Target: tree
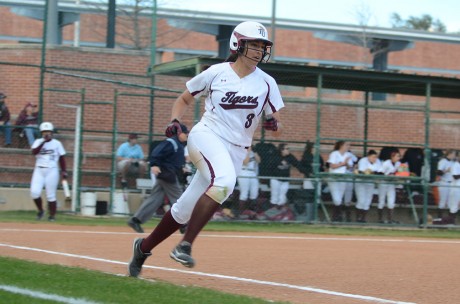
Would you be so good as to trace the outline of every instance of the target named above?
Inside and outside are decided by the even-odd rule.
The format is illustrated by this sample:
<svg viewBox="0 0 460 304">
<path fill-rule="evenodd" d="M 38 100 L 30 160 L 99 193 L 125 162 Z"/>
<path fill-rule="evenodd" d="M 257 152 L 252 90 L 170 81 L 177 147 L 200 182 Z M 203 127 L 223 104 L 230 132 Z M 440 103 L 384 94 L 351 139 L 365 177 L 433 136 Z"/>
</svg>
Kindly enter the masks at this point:
<svg viewBox="0 0 460 304">
<path fill-rule="evenodd" d="M 419 17 L 411 16 L 405 20 L 397 13 L 393 13 L 390 18 L 393 28 L 403 28 L 421 30 L 428 31 L 441 32 L 446 33 L 446 27 L 444 23 L 438 19 L 434 19 L 431 15 L 425 14 Z"/>
<path fill-rule="evenodd" d="M 122 4 L 116 7 L 117 14 L 116 23 L 116 36 L 120 39 L 116 42 L 118 47 L 139 50 L 144 50 L 149 48 L 151 43 L 151 12 L 152 0 L 124 0 Z M 161 26 L 159 21 L 157 29 L 157 48 L 165 47 L 183 39 L 192 32 L 191 31 L 168 26 L 163 22 Z M 106 34 L 106 23 L 98 19 L 92 19 L 92 23 L 90 26 L 94 34 L 98 35 L 102 39 Z M 107 0 L 90 1 L 90 5 L 99 9 L 103 16 L 106 10 Z M 167 0 L 158 1 L 157 5 L 167 2 Z"/>
</svg>

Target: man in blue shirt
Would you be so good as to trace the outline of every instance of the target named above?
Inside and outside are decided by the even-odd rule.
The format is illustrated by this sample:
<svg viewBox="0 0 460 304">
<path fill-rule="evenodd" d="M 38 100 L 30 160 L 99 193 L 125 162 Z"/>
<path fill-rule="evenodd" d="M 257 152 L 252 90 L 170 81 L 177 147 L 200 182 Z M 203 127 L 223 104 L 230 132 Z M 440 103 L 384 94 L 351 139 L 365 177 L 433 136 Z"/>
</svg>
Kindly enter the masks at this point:
<svg viewBox="0 0 460 304">
<path fill-rule="evenodd" d="M 145 198 L 142 204 L 131 219 L 126 223 L 137 232 L 143 233 L 144 231 L 141 225 L 150 219 L 157 209 L 163 204 L 165 195 L 167 196 L 171 204 L 174 204 L 184 191 L 184 187 L 182 183 L 183 177 L 183 173 L 185 162 L 184 147 L 188 137 L 188 130 L 186 126 L 181 123 L 181 133 L 173 136 L 161 142 L 152 150 L 149 161 L 151 169 L 152 176 L 156 181 L 152 189 L 149 197 Z"/>
<path fill-rule="evenodd" d="M 117 168 L 121 175 L 121 184 L 123 188 L 127 188 L 128 184 L 127 179 L 128 174 L 137 175 L 143 177 L 145 173 L 147 166 L 146 162 L 144 160 L 144 154 L 141 146 L 137 143 L 138 135 L 134 133 L 130 133 L 128 137 L 128 141 L 120 145 L 118 149 L 116 154 L 117 158 Z"/>
</svg>

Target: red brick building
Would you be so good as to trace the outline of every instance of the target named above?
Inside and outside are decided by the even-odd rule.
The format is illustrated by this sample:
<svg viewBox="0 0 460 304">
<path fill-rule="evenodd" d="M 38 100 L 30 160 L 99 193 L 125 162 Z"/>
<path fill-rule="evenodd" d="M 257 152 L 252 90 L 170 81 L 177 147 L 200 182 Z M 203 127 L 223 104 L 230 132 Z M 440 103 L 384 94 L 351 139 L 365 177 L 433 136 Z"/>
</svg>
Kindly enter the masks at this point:
<svg viewBox="0 0 460 304">
<path fill-rule="evenodd" d="M 124 140 L 123 134 L 133 131 L 148 134 L 150 99 L 137 94 L 148 94 L 150 90 L 82 78 L 88 76 L 108 80 L 136 84 L 150 85 L 150 78 L 145 77 L 150 61 L 150 52 L 146 50 L 132 50 L 132 42 L 128 37 L 133 31 L 121 26 L 117 27 L 117 48 L 105 49 L 106 15 L 89 13 L 80 15 L 80 33 L 81 47 L 70 46 L 74 37 L 74 25 L 65 26 L 62 33 L 64 45 L 47 47 L 44 88 L 72 90 L 85 89 L 87 101 L 113 101 L 115 88 L 122 93 L 138 95 L 123 95 L 118 98 L 117 127 L 121 135 L 118 140 Z M 43 29 L 43 22 L 14 14 L 8 7 L 0 7 L 0 90 L 8 95 L 7 101 L 12 114 L 18 113 L 26 102 L 38 102 L 40 82 L 41 40 Z M 363 69 L 372 68 L 372 57 L 368 48 L 318 38 L 314 31 L 280 28 L 276 30 L 275 49 L 275 60 L 281 62 L 294 62 L 315 65 L 329 65 Z M 433 41 L 420 41 L 407 37 L 413 43 L 412 48 L 388 53 L 388 69 L 392 71 L 453 77 L 460 75 L 460 43 L 435 42 L 436 34 L 429 34 Z M 158 23 L 156 63 L 168 62 L 177 59 L 197 55 L 217 55 L 218 43 L 213 35 L 172 27 L 166 19 L 159 17 Z M 316 100 L 316 88 L 302 88 L 283 85 L 280 89 L 288 104 L 283 114 L 287 131 L 284 140 L 297 143 L 299 150 L 305 140 L 314 140 L 316 124 L 316 105 L 298 102 Z M 383 110 L 372 110 L 369 114 L 369 138 L 374 140 L 424 143 L 424 113 Z M 325 137 L 362 138 L 364 122 L 364 108 L 327 106 L 322 109 L 322 132 Z M 45 91 L 42 118 L 51 121 L 59 128 L 70 131 L 74 126 L 74 112 L 57 104 L 79 104 L 80 94 Z M 431 148 L 460 148 L 459 114 L 431 114 Z M 101 134 L 110 138 L 113 127 L 113 108 L 109 105 L 85 105 L 84 127 L 87 137 Z M 154 101 L 153 130 L 154 134 L 161 134 L 169 118 L 171 103 L 178 94 L 158 91 L 158 95 L 168 95 L 172 98 L 157 97 Z M 326 101 L 336 101 L 344 103 L 362 103 L 363 92 L 342 90 L 324 90 L 322 98 Z M 397 105 L 422 107 L 426 98 L 388 94 L 385 105 Z M 184 87 L 185 77 L 157 76 L 154 83 L 158 87 L 181 91 Z M 87 153 L 111 153 L 110 140 L 85 140 L 84 147 Z M 433 98 L 431 102 L 432 108 L 453 111 L 460 111 L 459 99 L 447 99 Z M 149 46 L 151 19 L 142 17 L 139 22 L 144 30 L 141 41 L 143 46 Z M 110 168 L 109 160 L 88 160 L 84 168 L 91 169 Z M 192 108 L 183 120 L 191 126 L 196 116 Z M 439 41 L 444 41 L 452 35 L 439 34 Z M 71 152 L 73 140 L 68 140 L 66 148 Z M 121 24 L 125 21 L 119 16 L 117 20 Z M 331 147 L 325 145 L 324 152 Z M 394 30 L 400 35 L 405 34 Z M 61 73 L 74 74 L 69 76 Z"/>
</svg>

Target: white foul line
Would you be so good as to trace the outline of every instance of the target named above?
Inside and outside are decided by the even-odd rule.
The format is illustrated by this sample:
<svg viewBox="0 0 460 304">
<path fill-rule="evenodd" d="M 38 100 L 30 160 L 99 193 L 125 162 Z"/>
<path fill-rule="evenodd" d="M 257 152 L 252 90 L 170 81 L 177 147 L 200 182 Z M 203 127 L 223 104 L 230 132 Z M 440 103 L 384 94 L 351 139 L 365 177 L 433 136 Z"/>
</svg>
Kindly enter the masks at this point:
<svg viewBox="0 0 460 304">
<path fill-rule="evenodd" d="M 460 244 L 460 241 L 456 240 L 444 240 L 422 239 L 408 239 L 398 238 L 390 239 L 386 238 L 348 237 L 325 237 L 303 236 L 283 236 L 267 235 L 269 236 L 259 235 L 213 234 L 208 234 L 204 233 L 199 235 L 200 237 L 219 238 L 230 238 L 253 239 L 269 239 L 292 240 L 302 240 L 325 241 L 342 241 L 375 242 L 404 243 L 436 244 Z M 72 230 L 62 230 L 40 229 L 28 229 L 6 228 L 0 228 L 0 231 L 17 232 L 34 232 L 57 233 L 66 233 L 89 234 L 116 235 L 140 235 L 139 233 L 129 232 L 120 232 L 98 231 Z"/>
<path fill-rule="evenodd" d="M 69 297 L 60 296 L 55 294 L 50 294 L 32 290 L 9 285 L 0 285 L 0 290 L 3 290 L 7 292 L 18 294 L 40 299 L 49 300 L 57 302 L 73 304 L 96 304 L 96 302 L 88 301 L 88 300 Z"/>
<path fill-rule="evenodd" d="M 152 269 L 182 273 L 192 275 L 202 276 L 223 279 L 270 286 L 281 287 L 330 295 L 342 297 L 351 298 L 379 303 L 396 304 L 416 304 L 412 302 L 405 302 L 360 295 L 331 291 L 307 286 L 303 286 L 259 280 L 216 274 L 183 270 L 171 268 L 154 266 L 145 265 L 142 267 Z M 125 265 L 129 264 L 125 262 L 87 256 L 41 249 L 0 243 L 0 247 L 6 247 L 23 250 L 32 251 L 75 258 L 90 260 L 114 264 Z"/>
</svg>

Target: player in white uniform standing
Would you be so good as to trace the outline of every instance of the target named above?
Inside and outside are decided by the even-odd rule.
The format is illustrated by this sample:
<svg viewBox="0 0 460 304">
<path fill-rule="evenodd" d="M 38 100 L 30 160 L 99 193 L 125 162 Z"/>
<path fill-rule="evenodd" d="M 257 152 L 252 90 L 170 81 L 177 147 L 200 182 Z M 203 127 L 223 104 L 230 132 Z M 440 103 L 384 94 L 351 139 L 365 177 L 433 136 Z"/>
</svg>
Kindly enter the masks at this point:
<svg viewBox="0 0 460 304">
<path fill-rule="evenodd" d="M 53 138 L 54 126 L 49 122 L 44 122 L 40 124 L 39 129 L 42 135 L 42 138 L 36 139 L 31 147 L 32 152 L 36 158 L 36 162 L 31 182 L 31 196 L 35 203 L 38 210 L 37 219 L 39 220 L 43 217 L 44 213 L 41 195 L 42 190 L 45 186 L 48 205 L 49 220 L 54 222 L 57 206 L 56 197 L 56 193 L 59 181 L 59 165 L 61 169 L 61 174 L 63 179 L 67 179 L 66 164 L 64 156 L 66 153 L 60 141 Z"/>
<path fill-rule="evenodd" d="M 448 207 L 448 202 L 449 194 L 451 190 L 450 186 L 454 180 L 452 174 L 451 169 L 455 161 L 456 155 L 456 151 L 452 150 L 447 150 L 445 153 L 445 157 L 441 159 L 438 163 L 437 168 L 437 175 L 439 180 L 438 185 L 439 192 L 438 213 L 438 218 L 443 218 L 442 210 L 447 209 Z"/>
<path fill-rule="evenodd" d="M 352 181 L 345 183 L 347 184 L 345 189 L 344 198 L 344 202 L 343 207 L 345 211 L 345 220 L 346 222 L 350 222 L 352 221 L 351 216 L 351 209 L 353 196 L 354 188 L 354 181 Z M 355 165 L 357 164 L 358 160 L 357 156 L 355 155 L 350 151 L 348 151 L 351 157 L 348 163 L 346 173 L 348 174 L 352 174 L 354 173 Z"/>
<path fill-rule="evenodd" d="M 240 190 L 238 212 L 239 217 L 243 211 L 247 209 L 255 206 L 255 201 L 259 194 L 259 179 L 257 178 L 258 174 L 258 165 L 261 161 L 260 156 L 249 147 L 247 150 L 247 154 L 243 162 L 243 166 L 237 179 Z M 248 199 L 250 200 L 248 205 Z"/>
<path fill-rule="evenodd" d="M 452 175 L 453 181 L 450 185 L 455 186 L 450 189 L 448 200 L 449 212 L 449 216 L 443 218 L 443 222 L 447 224 L 455 224 L 456 220 L 456 216 L 460 206 L 460 161 L 457 157 L 453 159 L 453 163 L 450 171 Z"/>
<path fill-rule="evenodd" d="M 367 213 L 370 208 L 372 201 L 375 187 L 374 182 L 366 182 L 362 179 L 360 180 L 356 180 L 355 187 L 355 191 L 357 199 L 357 205 L 356 203 L 357 213 L 357 222 L 365 223 Z M 376 174 L 379 170 L 379 164 L 377 152 L 374 150 L 370 150 L 366 157 L 361 158 L 358 163 L 358 172 L 361 174 Z"/>
<path fill-rule="evenodd" d="M 243 22 L 236 27 L 230 36 L 230 56 L 226 62 L 214 65 L 185 83 L 187 88 L 175 102 L 172 110 L 171 121 L 166 130 L 167 136 L 180 131 L 179 122 L 190 105 L 194 103 L 194 99 L 206 94 L 205 111 L 200 122 L 193 127 L 188 137 L 188 148 L 191 160 L 198 169 L 190 185 L 179 199 L 165 215 L 151 234 L 146 239 L 138 238 L 133 243 L 133 256 L 128 266 L 129 276 L 138 277 L 146 258 L 151 255 L 150 251 L 177 230 L 183 224 L 188 222 L 188 228 L 182 239 L 170 254 L 171 258 L 187 267 L 193 267 L 195 262 L 191 255 L 191 246 L 197 235 L 221 205 L 232 193 L 249 146 L 251 146 L 253 135 L 264 113 L 269 118 L 262 123 L 265 130 L 270 130 L 278 137 L 281 133 L 280 115 L 278 111 L 284 106 L 278 86 L 274 79 L 257 67 L 258 63 L 268 60 L 272 43 L 268 38 L 267 30 L 262 24 L 255 22 Z"/>
<path fill-rule="evenodd" d="M 393 219 L 393 210 L 395 205 L 396 197 L 396 184 L 386 183 L 382 180 L 378 185 L 379 194 L 378 213 L 378 219 L 379 223 L 384 223 L 383 216 L 383 208 L 385 207 L 385 203 L 387 203 L 388 212 L 387 221 L 388 224 L 396 223 Z M 395 175 L 401 163 L 400 162 L 401 156 L 399 152 L 395 151 L 391 153 L 390 159 L 385 160 L 380 167 L 379 172 L 385 175 Z"/>
<path fill-rule="evenodd" d="M 347 174 L 347 169 L 353 167 L 353 163 L 354 155 L 349 152 L 350 147 L 350 143 L 345 141 L 338 141 L 334 146 L 334 151 L 330 153 L 328 161 L 329 165 L 329 172 L 336 174 Z M 334 206 L 333 209 L 332 221 L 342 221 L 341 208 L 342 210 L 341 204 L 342 205 L 347 187 L 348 182 L 341 180 L 336 181 L 332 180 L 328 182 Z"/>
</svg>

